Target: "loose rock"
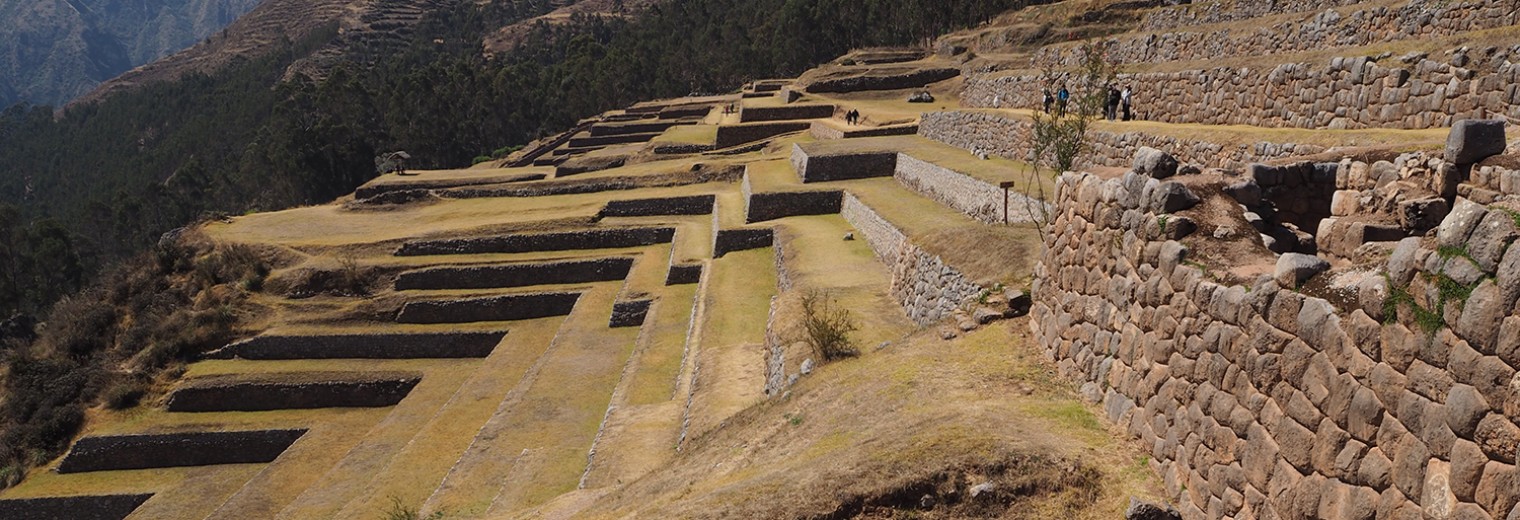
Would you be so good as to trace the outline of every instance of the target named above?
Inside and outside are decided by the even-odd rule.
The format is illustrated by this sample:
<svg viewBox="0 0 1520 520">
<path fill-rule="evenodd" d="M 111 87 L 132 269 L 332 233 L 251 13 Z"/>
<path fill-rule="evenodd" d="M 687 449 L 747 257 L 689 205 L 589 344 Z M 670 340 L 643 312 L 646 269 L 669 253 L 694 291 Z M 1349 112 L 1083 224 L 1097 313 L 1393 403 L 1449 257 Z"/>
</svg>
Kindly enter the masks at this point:
<svg viewBox="0 0 1520 520">
<path fill-rule="evenodd" d="M 1314 256 L 1297 253 L 1284 253 L 1277 262 L 1274 279 L 1283 287 L 1291 289 L 1297 287 L 1312 277 L 1329 269 L 1331 264 L 1323 259 Z"/>
</svg>

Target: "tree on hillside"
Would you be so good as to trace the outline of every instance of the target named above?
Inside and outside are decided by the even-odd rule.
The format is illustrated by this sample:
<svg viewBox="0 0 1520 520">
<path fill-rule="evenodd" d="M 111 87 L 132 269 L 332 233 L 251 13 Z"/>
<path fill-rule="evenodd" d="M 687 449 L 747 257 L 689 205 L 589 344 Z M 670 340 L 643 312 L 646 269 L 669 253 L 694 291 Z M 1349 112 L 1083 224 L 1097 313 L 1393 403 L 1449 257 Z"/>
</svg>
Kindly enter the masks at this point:
<svg viewBox="0 0 1520 520">
<path fill-rule="evenodd" d="M 1042 230 L 1048 226 L 1051 217 L 1046 182 L 1049 178 L 1072 169 L 1080 156 L 1091 150 L 1089 134 L 1092 122 L 1102 116 L 1110 86 L 1116 83 L 1117 65 L 1109 60 L 1101 46 L 1088 42 L 1080 46 L 1078 51 L 1082 58 L 1080 69 L 1066 71 L 1047 69 L 1041 75 L 1040 88 L 1050 88 L 1052 92 L 1064 86 L 1071 92 L 1070 103 L 1064 113 L 1047 114 L 1039 110 L 1033 112 L 1032 126 L 1028 135 L 1027 180 L 1029 213 Z"/>
</svg>

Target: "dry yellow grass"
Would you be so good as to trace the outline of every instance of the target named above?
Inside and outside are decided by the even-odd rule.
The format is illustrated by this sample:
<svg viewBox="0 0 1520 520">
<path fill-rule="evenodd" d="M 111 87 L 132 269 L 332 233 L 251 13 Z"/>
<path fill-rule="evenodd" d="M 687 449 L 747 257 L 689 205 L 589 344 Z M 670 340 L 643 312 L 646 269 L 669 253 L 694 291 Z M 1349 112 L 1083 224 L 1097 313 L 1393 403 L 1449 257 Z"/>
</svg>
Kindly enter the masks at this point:
<svg viewBox="0 0 1520 520">
<path fill-rule="evenodd" d="M 950 343 L 941 341 L 931 333 L 919 334 L 882 351 L 868 353 L 861 358 L 827 365 L 792 389 L 789 398 L 768 400 L 731 418 L 726 427 L 696 439 L 664 469 L 612 491 L 555 503 L 561 508 L 531 511 L 525 516 L 550 518 L 687 517 L 790 517 L 827 516 L 846 496 L 872 496 L 893 491 L 895 485 L 941 470 L 968 472 L 978 464 L 1023 457 L 1070 461 L 1095 471 L 1097 486 L 1062 489 L 1017 501 L 1014 507 L 1027 518 L 1109 519 L 1121 516 L 1129 496 L 1154 497 L 1162 493 L 1141 451 L 1106 431 L 1065 382 L 1059 381 L 1021 335 L 1028 325 L 1022 320 L 986 328 Z M 1029 479 L 1060 479 L 1048 466 L 1030 463 L 1025 468 Z"/>
</svg>

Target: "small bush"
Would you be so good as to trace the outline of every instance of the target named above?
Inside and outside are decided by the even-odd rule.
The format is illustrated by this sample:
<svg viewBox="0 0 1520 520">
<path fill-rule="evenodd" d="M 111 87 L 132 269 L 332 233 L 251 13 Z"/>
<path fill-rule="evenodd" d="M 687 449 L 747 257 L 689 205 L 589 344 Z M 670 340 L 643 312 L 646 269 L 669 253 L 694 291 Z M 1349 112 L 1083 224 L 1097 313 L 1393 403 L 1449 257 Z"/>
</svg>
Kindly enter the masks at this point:
<svg viewBox="0 0 1520 520">
<path fill-rule="evenodd" d="M 444 513 L 439 511 L 427 516 L 421 516 L 417 508 L 409 508 L 403 505 L 398 497 L 391 496 L 390 501 L 391 503 L 388 510 L 384 514 L 384 520 L 441 520 L 445 518 Z"/>
<path fill-rule="evenodd" d="M 476 165 L 493 160 L 493 158 L 489 156 L 482 155 L 480 156 L 476 156 L 472 161 L 472 165 Z"/>
<path fill-rule="evenodd" d="M 336 279 L 336 289 L 343 294 L 357 296 L 369 295 L 368 286 L 369 282 L 367 274 L 356 258 L 351 255 L 344 255 L 339 260 L 340 264 Z"/>
<path fill-rule="evenodd" d="M 147 392 L 147 385 L 137 380 L 129 380 L 118 382 L 107 388 L 102 397 L 106 407 L 113 410 L 122 410 L 136 406 Z"/>
<path fill-rule="evenodd" d="M 809 291 L 802 296 L 803 321 L 809 346 L 824 360 L 829 361 L 858 356 L 860 351 L 854 346 L 850 336 L 858 327 L 850 311 L 839 306 L 838 302 L 819 291 Z"/>
</svg>

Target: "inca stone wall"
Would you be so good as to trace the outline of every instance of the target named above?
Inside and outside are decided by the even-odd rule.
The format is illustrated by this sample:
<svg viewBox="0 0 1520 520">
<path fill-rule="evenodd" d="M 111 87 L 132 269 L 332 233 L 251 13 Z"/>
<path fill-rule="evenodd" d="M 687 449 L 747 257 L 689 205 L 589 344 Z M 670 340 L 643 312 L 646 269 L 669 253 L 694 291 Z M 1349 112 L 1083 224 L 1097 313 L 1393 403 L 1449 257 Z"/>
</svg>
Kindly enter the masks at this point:
<svg viewBox="0 0 1520 520">
<path fill-rule="evenodd" d="M 1423 129 L 1445 127 L 1460 119 L 1489 119 L 1499 114 L 1520 119 L 1520 64 L 1505 62 L 1495 71 L 1477 71 L 1423 58 L 1408 63 L 1392 58 L 1347 57 L 1316 63 L 1288 63 L 1267 67 L 1220 68 L 1121 75 L 1119 81 L 1134 88 L 1134 111 L 1138 119 L 1175 123 L 1338 129 L 1371 128 Z M 1037 107 L 1040 101 L 1042 81 L 1035 74 L 968 77 L 962 96 L 963 105 L 970 107 Z"/>
<path fill-rule="evenodd" d="M 1459 194 L 1480 203 L 1486 204 L 1504 200 L 1513 199 L 1520 195 L 1520 170 L 1498 165 L 1480 165 L 1473 168 L 1467 183 L 1458 186 Z"/>
<path fill-rule="evenodd" d="M 152 494 L 137 494 L 133 495 L 105 495 L 14 499 L 0 500 L 0 518 L 15 519 L 59 520 L 122 520 L 132 513 L 136 508 L 153 496 Z"/>
<path fill-rule="evenodd" d="M 895 171 L 898 153 L 894 151 L 823 152 L 814 147 L 794 143 L 790 160 L 803 183 L 810 183 L 892 176 Z"/>
<path fill-rule="evenodd" d="M 462 254 L 508 253 L 638 247 L 671 242 L 674 238 L 674 228 L 667 227 L 647 228 L 619 228 L 551 233 L 508 235 L 493 237 L 410 241 L 396 251 L 395 256 L 416 256 Z"/>
<path fill-rule="evenodd" d="M 1405 238 L 1380 270 L 1357 284 L 1350 308 L 1338 309 L 1326 300 L 1281 287 L 1269 276 L 1249 285 L 1221 285 L 1174 240 L 1146 240 L 1133 223 L 1149 220 L 1119 182 L 1084 174 L 1064 174 L 1057 183 L 1056 216 L 1035 271 L 1032 329 L 1063 375 L 1082 381 L 1082 394 L 1102 402 L 1108 418 L 1124 426 L 1154 457 L 1151 463 L 1187 518 L 1410 518 L 1515 519 L 1519 514 L 1516 451 L 1520 444 L 1520 386 L 1515 367 L 1520 365 L 1520 247 L 1512 244 L 1520 234 L 1514 214 L 1461 199 L 1431 238 Z"/>
<path fill-rule="evenodd" d="M 1304 144 L 1260 142 L 1248 145 L 1225 145 L 1204 141 L 1141 133 L 1127 133 L 1091 132 L 1093 150 L 1077 166 L 1130 166 L 1136 151 L 1145 146 L 1165 151 L 1184 163 L 1206 164 L 1242 168 L 1248 164 L 1324 152 L 1322 147 Z M 1028 134 L 1032 124 L 1011 116 L 987 112 L 957 111 L 953 112 L 932 112 L 924 114 L 920 126 L 920 136 L 956 147 L 1016 159 L 1028 157 Z"/>
<path fill-rule="evenodd" d="M 1034 221 L 1033 212 L 1040 211 L 1035 205 L 1045 204 L 1030 198 L 1019 191 L 1005 191 L 999 186 L 938 165 L 917 159 L 907 154 L 900 154 L 897 161 L 895 177 L 905 187 L 962 212 L 974 219 L 991 224 L 1005 223 L 1005 206 L 1007 211 L 1006 223 L 1021 223 Z"/>
<path fill-rule="evenodd" d="M 482 332 L 419 333 L 415 334 L 368 334 L 305 336 L 262 335 L 233 343 L 206 355 L 206 359 L 232 359 L 237 358 L 254 360 L 307 359 L 408 359 L 431 358 L 486 358 L 506 335 L 506 331 Z"/>
<path fill-rule="evenodd" d="M 291 374 L 283 380 L 238 381 L 215 377 L 189 381 L 170 395 L 165 408 L 172 412 L 256 411 L 342 407 L 383 407 L 396 405 L 421 381 L 422 373 L 389 372 L 362 374 Z"/>
<path fill-rule="evenodd" d="M 464 323 L 494 321 L 514 321 L 568 315 L 582 294 L 575 292 L 558 293 L 533 293 L 450 300 L 427 300 L 406 302 L 395 320 L 400 323 L 430 324 L 445 323 Z"/>
<path fill-rule="evenodd" d="M 746 123 L 731 125 L 723 125 L 718 127 L 715 139 L 715 147 L 719 149 L 728 148 L 789 133 L 809 130 L 811 126 L 810 121 L 780 121 L 778 122 Z"/>
<path fill-rule="evenodd" d="M 1250 0 L 1216 0 L 1181 5 L 1153 10 L 1144 17 L 1138 30 L 1153 31 L 1258 18 L 1275 14 L 1303 12 L 1354 4 L 1365 0 L 1278 0 L 1272 1 Z"/>
<path fill-rule="evenodd" d="M 817 139 L 826 140 L 902 135 L 912 135 L 917 133 L 917 124 L 870 127 L 853 127 L 841 128 L 832 124 L 816 121 L 811 124 L 810 134 Z"/>
<path fill-rule="evenodd" d="M 833 116 L 837 108 L 834 104 L 799 104 L 793 105 L 762 107 L 744 107 L 739 113 L 741 123 L 768 121 L 778 121 L 828 118 Z"/>
<path fill-rule="evenodd" d="M 691 196 L 608 201 L 599 215 L 603 217 L 627 217 L 681 215 L 705 215 L 711 213 L 715 202 L 715 195 L 697 195 Z"/>
<path fill-rule="evenodd" d="M 305 433 L 305 429 L 267 430 L 154 434 L 86 437 L 77 440 L 56 470 L 63 473 L 245 463 L 264 463 L 272 461 Z"/>
<path fill-rule="evenodd" d="M 922 325 L 932 324 L 979 297 L 984 289 L 936 256 L 925 251 L 912 243 L 904 233 L 853 195 L 846 193 L 841 213 L 845 220 L 861 234 L 878 258 L 887 265 L 891 274 L 890 291 L 895 300 L 904 307 L 910 318 Z"/>
<path fill-rule="evenodd" d="M 1468 32 L 1520 24 L 1520 7 L 1511 0 L 1416 0 L 1400 7 L 1379 6 L 1363 9 L 1324 10 L 1310 16 L 1252 27 L 1235 27 L 1128 35 L 1096 41 L 1111 60 L 1122 63 L 1153 63 L 1200 60 L 1321 50 L 1336 47 L 1353 47 L 1385 42 L 1448 36 Z M 1513 49 L 1498 49 L 1495 54 L 1485 55 L 1478 51 L 1445 56 L 1445 63 L 1460 67 L 1473 64 L 1475 68 L 1494 69 L 1508 59 L 1515 61 Z M 1075 67 L 1081 63 L 1081 55 L 1075 44 L 1043 47 L 1034 57 L 1037 66 Z M 1271 9 L 1271 2 L 1250 2 L 1254 5 Z"/>
<path fill-rule="evenodd" d="M 626 279 L 634 261 L 632 257 L 610 257 L 590 260 L 574 260 L 538 263 L 521 263 L 498 265 L 454 266 L 428 268 L 404 272 L 398 275 L 395 284 L 396 290 L 429 290 L 499 288 L 614 281 Z"/>
</svg>

